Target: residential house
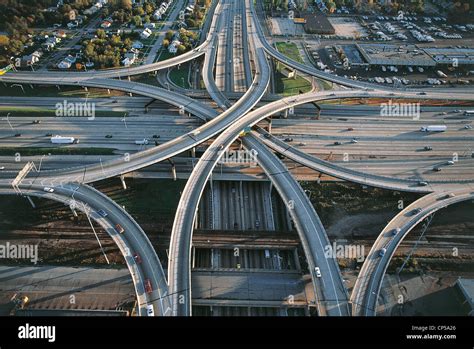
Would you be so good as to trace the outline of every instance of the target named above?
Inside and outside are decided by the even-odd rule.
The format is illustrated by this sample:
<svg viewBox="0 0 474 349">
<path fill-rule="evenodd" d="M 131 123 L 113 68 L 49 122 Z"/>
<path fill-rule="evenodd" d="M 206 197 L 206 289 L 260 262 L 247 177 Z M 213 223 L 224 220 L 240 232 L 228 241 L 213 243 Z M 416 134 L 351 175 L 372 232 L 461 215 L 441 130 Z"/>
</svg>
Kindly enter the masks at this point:
<svg viewBox="0 0 474 349">
<path fill-rule="evenodd" d="M 76 62 L 76 58 L 74 56 L 68 55 L 67 57 L 58 64 L 58 68 L 61 69 L 69 69 L 73 63 L 74 64 Z"/>
<path fill-rule="evenodd" d="M 43 54 L 43 53 L 44 52 L 36 50 L 38 51 L 35 51 L 29 55 L 26 55 L 21 58 L 21 66 L 30 66 L 38 62 Z"/>
<path fill-rule="evenodd" d="M 137 58 L 137 54 L 134 52 L 130 51 L 130 52 L 125 53 L 124 58 L 122 61 L 122 63 L 124 66 L 128 66 L 134 63 Z"/>
<path fill-rule="evenodd" d="M 106 29 L 110 27 L 112 23 L 108 21 L 105 21 L 101 23 L 101 27 L 104 29 Z"/>
<path fill-rule="evenodd" d="M 150 37 L 152 33 L 152 32 L 149 28 L 145 28 L 147 29 L 144 29 L 142 33 L 141 32 L 140 36 L 142 39 L 146 39 Z"/>
<path fill-rule="evenodd" d="M 174 40 L 168 47 L 168 51 L 171 53 L 175 54 L 178 52 L 178 48 L 180 44 L 181 46 L 181 42 L 177 40 Z"/>
<path fill-rule="evenodd" d="M 142 49 L 144 46 L 145 45 L 141 42 L 137 40 L 138 41 L 134 41 L 132 45 L 132 48 L 137 49 Z"/>
<path fill-rule="evenodd" d="M 69 21 L 74 21 L 76 20 L 76 16 L 77 16 L 76 10 L 72 9 L 68 12 L 67 16 L 68 14 Z"/>
<path fill-rule="evenodd" d="M 156 24 L 154 23 L 145 23 L 144 26 L 146 28 L 155 28 L 156 26 Z"/>
</svg>

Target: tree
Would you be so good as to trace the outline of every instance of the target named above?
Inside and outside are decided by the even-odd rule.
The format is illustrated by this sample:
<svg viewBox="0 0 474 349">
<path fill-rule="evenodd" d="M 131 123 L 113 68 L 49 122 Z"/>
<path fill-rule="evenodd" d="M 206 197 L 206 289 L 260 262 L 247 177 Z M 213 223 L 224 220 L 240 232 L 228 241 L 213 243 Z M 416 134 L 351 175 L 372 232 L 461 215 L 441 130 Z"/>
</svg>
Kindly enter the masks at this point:
<svg viewBox="0 0 474 349">
<path fill-rule="evenodd" d="M 137 6 L 139 7 L 136 7 L 133 11 L 134 14 L 139 16 L 143 16 L 145 13 L 145 12 L 142 6 Z"/>
<path fill-rule="evenodd" d="M 146 23 L 150 23 L 151 21 L 149 14 L 148 16 L 147 14 L 144 18 L 144 22 Z"/>
<path fill-rule="evenodd" d="M 183 45 L 178 45 L 178 53 L 181 54 L 185 52 L 186 52 L 186 47 Z"/>
<path fill-rule="evenodd" d="M 188 18 L 187 20 L 186 18 L 186 23 L 188 27 L 193 28 L 191 27 L 196 27 L 196 21 L 194 19 L 190 18 Z"/>
<path fill-rule="evenodd" d="M 131 10 L 132 8 L 132 0 L 121 0 L 121 8 L 122 8 L 126 10 Z"/>
<path fill-rule="evenodd" d="M 152 4 L 150 3 L 146 3 L 144 8 L 145 12 L 149 15 L 153 13 L 154 12 L 154 8 Z"/>
<path fill-rule="evenodd" d="M 172 40 L 172 39 L 174 36 L 174 32 L 171 30 L 170 30 L 166 32 L 165 37 L 166 39 L 171 40 Z"/>
<path fill-rule="evenodd" d="M 164 48 L 168 48 L 170 44 L 170 41 L 167 39 L 163 39 L 162 45 Z"/>
<path fill-rule="evenodd" d="M 5 47 L 9 45 L 10 40 L 9 40 L 8 36 L 4 35 L 0 35 L 0 46 Z"/>
<path fill-rule="evenodd" d="M 137 15 L 132 18 L 132 23 L 137 27 L 141 27 L 143 25 L 141 17 L 138 15 Z"/>
<path fill-rule="evenodd" d="M 113 35 L 111 39 L 111 44 L 116 47 L 118 47 L 122 46 L 122 42 L 121 37 L 117 35 Z"/>
<path fill-rule="evenodd" d="M 105 39 L 107 36 L 106 32 L 102 29 L 98 29 L 96 33 L 98 38 L 101 39 Z"/>
</svg>

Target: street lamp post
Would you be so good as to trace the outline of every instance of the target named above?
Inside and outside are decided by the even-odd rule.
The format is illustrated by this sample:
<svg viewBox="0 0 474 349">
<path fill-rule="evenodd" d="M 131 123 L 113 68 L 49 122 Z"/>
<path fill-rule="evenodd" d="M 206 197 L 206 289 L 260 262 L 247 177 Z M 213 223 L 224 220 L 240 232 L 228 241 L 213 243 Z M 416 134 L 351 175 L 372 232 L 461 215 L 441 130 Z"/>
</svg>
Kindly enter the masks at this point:
<svg viewBox="0 0 474 349">
<path fill-rule="evenodd" d="M 127 113 L 124 113 L 124 115 L 122 119 L 122 121 L 123 121 L 126 128 L 128 128 L 126 121 L 126 117 Z"/>
<path fill-rule="evenodd" d="M 38 172 L 42 171 L 41 170 L 42 160 L 43 162 L 44 157 L 46 157 L 45 153 L 44 155 L 41 156 L 43 157 L 41 157 L 38 169 Z"/>
<path fill-rule="evenodd" d="M 5 118 L 1 120 L 6 120 L 9 125 L 12 131 L 13 129 L 13 128 L 9 120 L 10 113 L 8 113 L 6 117 L 7 118 Z"/>
</svg>

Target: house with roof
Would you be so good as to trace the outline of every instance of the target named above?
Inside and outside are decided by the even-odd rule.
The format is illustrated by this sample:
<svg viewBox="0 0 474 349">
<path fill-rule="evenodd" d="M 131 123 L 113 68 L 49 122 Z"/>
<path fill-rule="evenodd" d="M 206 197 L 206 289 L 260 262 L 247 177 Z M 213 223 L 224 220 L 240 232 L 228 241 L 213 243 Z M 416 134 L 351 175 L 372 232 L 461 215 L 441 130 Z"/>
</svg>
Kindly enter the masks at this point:
<svg viewBox="0 0 474 349">
<path fill-rule="evenodd" d="M 181 44 L 182 43 L 178 40 L 174 40 L 168 47 L 168 51 L 171 53 L 176 54 L 178 52 L 178 48 Z"/>
<path fill-rule="evenodd" d="M 142 33 L 141 32 L 140 36 L 142 39 L 146 39 L 150 37 L 152 33 L 152 32 L 149 28 L 145 28 L 147 29 L 144 29 Z"/>
<path fill-rule="evenodd" d="M 133 64 L 136 60 L 138 56 L 136 52 L 130 51 L 124 54 L 124 60 L 123 58 L 122 63 L 124 66 L 128 66 Z"/>
<path fill-rule="evenodd" d="M 101 28 L 105 29 L 109 28 L 112 24 L 111 22 L 106 20 L 107 21 L 103 21 L 100 26 L 101 26 Z"/>
<path fill-rule="evenodd" d="M 140 41 L 136 40 L 138 41 L 134 41 L 132 45 L 132 48 L 137 49 L 138 49 L 138 50 L 143 48 L 144 46 L 144 44 Z"/>
</svg>

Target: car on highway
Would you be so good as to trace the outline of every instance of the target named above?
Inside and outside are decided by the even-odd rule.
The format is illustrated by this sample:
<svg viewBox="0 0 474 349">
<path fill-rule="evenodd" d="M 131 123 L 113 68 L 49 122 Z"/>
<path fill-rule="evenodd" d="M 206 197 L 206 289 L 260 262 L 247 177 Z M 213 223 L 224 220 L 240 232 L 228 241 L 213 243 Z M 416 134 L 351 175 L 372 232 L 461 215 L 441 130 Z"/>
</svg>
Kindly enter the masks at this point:
<svg viewBox="0 0 474 349">
<path fill-rule="evenodd" d="M 110 139 L 110 138 L 114 137 L 110 134 L 108 134 L 104 137 Z"/>
<path fill-rule="evenodd" d="M 46 192 L 53 193 L 54 191 L 54 189 L 50 187 L 45 187 L 42 189 Z"/>
<path fill-rule="evenodd" d="M 465 124 L 464 129 L 472 129 L 472 126 L 470 125 L 466 125 Z"/>
<path fill-rule="evenodd" d="M 118 233 L 123 234 L 125 231 L 123 227 L 121 225 L 117 223 L 115 226 L 115 229 Z"/>
<path fill-rule="evenodd" d="M 267 133 L 265 133 L 264 136 L 264 138 L 268 138 L 267 139 L 271 138 L 271 134 Z"/>
<path fill-rule="evenodd" d="M 432 170 L 436 172 L 440 172 L 441 170 L 441 168 L 437 166 L 435 166 L 435 168 L 434 166 Z"/>
<path fill-rule="evenodd" d="M 106 217 L 109 215 L 104 211 L 105 210 L 99 209 L 97 212 L 100 216 L 105 218 Z"/>
<path fill-rule="evenodd" d="M 401 230 L 399 227 L 396 228 L 392 230 L 392 235 L 395 236 L 399 234 Z"/>
<path fill-rule="evenodd" d="M 449 165 L 454 165 L 454 161 L 450 160 L 451 161 L 447 161 L 446 164 Z"/>
<path fill-rule="evenodd" d="M 0 166 L 0 170 L 5 170 L 5 166 Z"/>
<path fill-rule="evenodd" d="M 355 129 L 353 127 L 349 127 L 348 126 L 347 131 L 352 131 Z"/>
<path fill-rule="evenodd" d="M 319 267 L 315 267 L 315 271 L 316 275 L 317 278 L 321 278 L 322 275 L 321 274 L 320 268 Z"/>
<path fill-rule="evenodd" d="M 16 137 L 21 137 L 21 133 L 17 133 L 13 136 Z"/>
<path fill-rule="evenodd" d="M 334 145 L 342 145 L 342 142 L 338 141 L 336 141 L 335 140 Z"/>
<path fill-rule="evenodd" d="M 305 146 L 308 144 L 304 142 L 300 142 L 299 145 L 300 146 Z"/>
<path fill-rule="evenodd" d="M 139 254 L 138 253 L 134 253 L 133 256 L 133 258 L 137 264 L 141 264 L 142 262 L 142 260 Z"/>
<path fill-rule="evenodd" d="M 422 92 L 418 93 L 418 95 L 427 95 L 427 93 L 425 92 Z"/>
<path fill-rule="evenodd" d="M 431 151 L 432 149 L 432 147 L 430 146 L 425 146 L 424 149 L 426 151 Z"/>
<path fill-rule="evenodd" d="M 283 140 L 286 142 L 292 142 L 293 140 L 293 138 L 289 137 L 287 137 Z"/>
<path fill-rule="evenodd" d="M 411 211 L 411 215 L 413 215 L 413 216 L 418 214 L 422 212 L 422 209 L 420 208 L 416 208 Z"/>
<path fill-rule="evenodd" d="M 452 198 L 456 196 L 454 193 L 450 193 L 446 195 L 445 195 L 444 199 L 447 199 Z"/>
<path fill-rule="evenodd" d="M 146 279 L 144 283 L 145 291 L 147 293 L 151 293 L 153 290 L 152 285 L 150 279 Z"/>
<path fill-rule="evenodd" d="M 147 316 L 155 316 L 154 312 L 154 308 L 152 304 L 148 304 L 147 307 Z"/>
<path fill-rule="evenodd" d="M 52 133 L 48 133 L 44 136 L 48 137 L 52 137 Z"/>
<path fill-rule="evenodd" d="M 358 143 L 358 140 L 355 138 L 354 137 L 351 141 L 351 143 Z"/>
<path fill-rule="evenodd" d="M 40 120 L 36 119 L 31 123 L 34 124 L 39 124 L 42 122 Z"/>
<path fill-rule="evenodd" d="M 379 256 L 382 257 L 384 256 L 387 250 L 385 249 L 387 248 L 383 248 L 379 250 Z"/>
<path fill-rule="evenodd" d="M 160 138 L 160 136 L 156 134 L 155 134 L 151 137 L 155 139 Z"/>
<path fill-rule="evenodd" d="M 418 184 L 418 186 L 426 186 L 429 184 L 425 181 L 419 181 Z"/>
</svg>

